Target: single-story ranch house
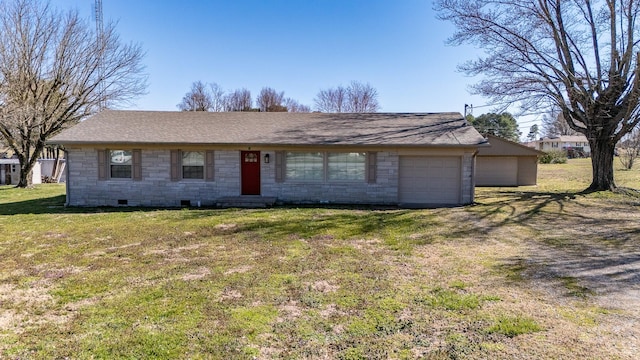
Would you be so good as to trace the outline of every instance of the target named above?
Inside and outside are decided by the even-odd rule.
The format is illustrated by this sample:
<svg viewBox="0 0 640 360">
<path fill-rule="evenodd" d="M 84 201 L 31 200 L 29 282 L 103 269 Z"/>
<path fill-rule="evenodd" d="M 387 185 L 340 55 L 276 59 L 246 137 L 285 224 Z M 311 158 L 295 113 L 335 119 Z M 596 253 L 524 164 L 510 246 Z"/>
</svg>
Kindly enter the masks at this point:
<svg viewBox="0 0 640 360">
<path fill-rule="evenodd" d="M 271 199 L 279 203 L 385 204 L 407 206 L 457 205 L 473 203 L 475 159 L 478 148 L 487 144 L 487 140 L 468 124 L 460 113 L 379 113 L 359 114 L 234 112 L 230 113 L 195 112 L 123 111 L 106 110 L 54 136 L 48 143 L 61 145 L 65 148 L 67 163 L 67 206 L 217 206 L 232 197 L 243 198 Z"/>
</svg>

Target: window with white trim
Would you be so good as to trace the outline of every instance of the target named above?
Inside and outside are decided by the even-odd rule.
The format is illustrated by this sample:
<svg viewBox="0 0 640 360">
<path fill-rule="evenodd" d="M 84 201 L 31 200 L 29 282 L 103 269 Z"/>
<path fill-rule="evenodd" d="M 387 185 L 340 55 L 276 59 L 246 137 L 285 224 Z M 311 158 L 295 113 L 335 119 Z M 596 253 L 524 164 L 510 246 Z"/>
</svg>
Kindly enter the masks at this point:
<svg viewBox="0 0 640 360">
<path fill-rule="evenodd" d="M 286 180 L 322 181 L 324 178 L 324 161 L 323 154 L 319 152 L 312 152 L 308 153 L 298 152 L 287 152 L 285 161 L 286 165 Z"/>
<path fill-rule="evenodd" d="M 182 153 L 182 179 L 204 179 L 205 152 L 196 151 L 186 151 Z"/>
<path fill-rule="evenodd" d="M 286 169 L 285 174 L 285 180 L 304 181 L 366 181 L 366 161 L 367 157 L 366 153 L 354 152 L 350 153 L 292 152 L 285 153 L 285 163 Z"/>
<path fill-rule="evenodd" d="M 353 152 L 355 153 L 328 153 L 327 158 L 327 180 L 346 180 L 350 181 L 365 180 L 366 153 Z"/>
<path fill-rule="evenodd" d="M 110 178 L 132 178 L 132 159 L 133 155 L 132 151 L 128 150 L 109 150 L 110 160 Z"/>
</svg>

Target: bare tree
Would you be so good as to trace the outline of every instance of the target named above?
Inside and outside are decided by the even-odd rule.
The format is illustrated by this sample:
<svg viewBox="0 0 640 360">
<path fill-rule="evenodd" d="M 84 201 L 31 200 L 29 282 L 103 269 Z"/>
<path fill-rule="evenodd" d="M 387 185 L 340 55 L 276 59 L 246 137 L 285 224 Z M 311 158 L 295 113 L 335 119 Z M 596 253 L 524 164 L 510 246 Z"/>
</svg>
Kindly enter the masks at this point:
<svg viewBox="0 0 640 360">
<path fill-rule="evenodd" d="M 284 97 L 284 92 L 278 92 L 274 89 L 269 87 L 264 87 L 259 94 L 256 99 L 256 103 L 259 111 L 266 112 L 286 112 L 287 108 L 283 105 Z"/>
<path fill-rule="evenodd" d="M 297 101 L 291 98 L 285 98 L 284 100 L 284 104 L 288 111 L 288 112 L 292 112 L 305 113 L 311 112 L 311 110 L 309 106 L 301 104 Z"/>
<path fill-rule="evenodd" d="M 454 23 L 458 29 L 449 42 L 453 44 L 472 44 L 483 48 L 486 55 L 461 65 L 461 69 L 469 75 L 485 74 L 484 78 L 474 87 L 475 92 L 488 97 L 496 103 L 520 103 L 524 109 L 559 107 L 570 128 L 587 136 L 592 152 L 592 182 L 587 190 L 614 190 L 613 161 L 615 144 L 639 123 L 640 80 L 638 63 L 640 3 L 634 0 L 599 0 L 585 1 L 543 0 L 533 1 L 511 0 L 438 0 L 435 5 L 440 18 Z"/>
<path fill-rule="evenodd" d="M 200 81 L 195 81 L 192 85 L 191 89 L 183 98 L 181 102 L 176 106 L 182 111 L 211 111 L 213 108 L 213 98 L 210 92 L 207 88 L 205 84 Z"/>
<path fill-rule="evenodd" d="M 220 112 L 225 111 L 225 94 L 223 89 L 215 82 L 210 84 L 208 89 L 206 84 L 201 81 L 197 81 L 192 84 L 191 89 L 183 98 L 180 104 L 176 106 L 183 111 L 205 111 Z"/>
<path fill-rule="evenodd" d="M 212 101 L 211 111 L 216 112 L 220 112 L 224 111 L 224 98 L 225 94 L 223 89 L 215 82 L 210 84 L 210 93 Z"/>
<path fill-rule="evenodd" d="M 250 91 L 244 88 L 242 89 L 238 89 L 228 94 L 224 98 L 224 111 L 252 111 L 252 105 L 253 103 Z"/>
<path fill-rule="evenodd" d="M 319 92 L 314 100 L 316 108 L 318 111 L 330 113 L 337 113 L 346 112 L 347 92 L 346 88 L 339 86 L 338 87 L 321 90 Z"/>
<path fill-rule="evenodd" d="M 347 112 L 358 113 L 374 112 L 378 111 L 380 107 L 377 98 L 378 97 L 377 90 L 368 83 L 364 84 L 353 80 L 347 90 L 347 107 L 346 105 Z"/>
<path fill-rule="evenodd" d="M 370 85 L 361 83 L 353 80 L 347 88 L 340 86 L 319 91 L 314 100 L 317 111 L 333 113 L 350 112 L 356 113 L 373 112 L 378 111 L 380 107 L 377 98 L 378 97 L 377 90 Z"/>
<path fill-rule="evenodd" d="M 626 170 L 631 170 L 637 158 L 640 157 L 640 128 L 636 128 L 629 133 L 622 139 L 619 150 L 619 160 Z"/>
<path fill-rule="evenodd" d="M 539 129 L 537 124 L 533 124 L 530 128 L 529 132 L 527 136 L 527 140 L 532 141 L 536 141 L 537 137 L 538 137 Z"/>
<path fill-rule="evenodd" d="M 0 2 L 0 133 L 6 143 L 16 154 L 20 163 L 20 188 L 32 184 L 32 169 L 49 138 L 64 129 L 97 112 L 101 105 L 112 106 L 130 102 L 132 98 L 143 94 L 146 88 L 146 80 L 142 65 L 143 51 L 139 45 L 121 43 L 112 23 L 107 25 L 99 39 L 91 26 L 81 18 L 76 11 L 62 13 L 37 0 L 9 0 Z"/>
<path fill-rule="evenodd" d="M 576 135 L 580 134 L 580 133 L 572 129 L 564 118 L 564 115 L 557 109 L 553 109 L 550 113 L 543 116 L 542 120 L 543 132 L 544 136 L 549 137 L 555 137 L 567 135 Z"/>
</svg>

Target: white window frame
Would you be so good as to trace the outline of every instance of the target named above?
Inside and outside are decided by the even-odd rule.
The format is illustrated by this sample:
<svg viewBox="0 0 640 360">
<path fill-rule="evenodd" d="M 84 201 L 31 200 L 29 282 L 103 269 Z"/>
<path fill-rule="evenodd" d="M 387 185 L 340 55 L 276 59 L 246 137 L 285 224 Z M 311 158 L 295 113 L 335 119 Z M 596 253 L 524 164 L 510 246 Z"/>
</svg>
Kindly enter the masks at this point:
<svg viewBox="0 0 640 360">
<path fill-rule="evenodd" d="M 285 153 L 285 181 L 302 182 L 323 182 L 325 179 L 324 175 L 325 163 L 325 157 L 323 152 L 316 152 L 318 151 L 310 152 L 294 151 L 290 151 Z M 293 177 L 291 176 L 293 165 L 299 163 L 292 160 L 295 155 L 299 157 L 302 156 L 311 155 L 315 158 L 320 157 L 320 177 Z M 305 174 L 310 173 L 317 173 L 317 170 L 313 168 L 307 169 L 301 169 L 300 171 Z M 314 162 L 316 166 L 317 168 L 318 163 Z M 301 161 L 300 164 L 304 164 Z"/>
<path fill-rule="evenodd" d="M 366 183 L 368 180 L 367 176 L 368 166 L 367 158 L 369 155 L 365 152 L 321 152 L 315 151 L 311 152 L 295 151 L 289 151 L 284 154 L 284 180 L 287 182 L 314 183 Z M 291 163 L 290 158 L 291 154 L 319 154 L 322 158 L 322 167 L 320 170 L 321 176 L 314 178 L 296 178 L 289 176 Z M 350 154 L 363 154 L 363 160 L 361 164 L 361 176 L 357 178 L 332 178 L 330 171 L 331 164 L 330 159 L 333 155 L 347 155 Z"/>
<path fill-rule="evenodd" d="M 328 181 L 333 182 L 337 181 L 352 182 L 362 182 L 366 181 L 367 161 L 367 154 L 363 152 L 331 152 L 325 154 L 326 161 L 325 176 Z M 348 157 L 353 154 L 357 154 L 358 157 L 362 156 L 362 162 L 334 162 L 334 166 L 345 167 L 347 173 L 355 171 L 361 172 L 359 173 L 357 178 L 348 176 L 341 178 L 336 178 L 332 177 L 332 165 L 331 156 L 341 156 L 345 155 Z M 362 169 L 357 169 L 348 165 L 357 164 Z"/>
<path fill-rule="evenodd" d="M 202 180 L 205 178 L 205 174 L 206 152 L 204 151 L 181 151 L 181 164 L 180 168 L 181 174 L 182 179 L 187 180 Z M 191 153 L 195 153 L 201 155 L 201 164 L 195 164 L 197 165 L 189 164 L 185 164 L 185 160 Z M 201 167 L 201 176 L 199 177 L 185 176 L 185 168 L 189 168 L 192 167 Z"/>
<path fill-rule="evenodd" d="M 108 156 L 109 166 L 109 178 L 114 179 L 133 179 L 133 150 L 128 150 L 116 149 L 114 150 L 109 150 Z M 129 176 L 114 176 L 114 166 L 120 167 L 124 168 L 126 166 L 129 170 Z M 114 154 L 115 153 L 121 153 L 119 154 Z M 114 162 L 114 157 L 116 159 Z"/>
</svg>

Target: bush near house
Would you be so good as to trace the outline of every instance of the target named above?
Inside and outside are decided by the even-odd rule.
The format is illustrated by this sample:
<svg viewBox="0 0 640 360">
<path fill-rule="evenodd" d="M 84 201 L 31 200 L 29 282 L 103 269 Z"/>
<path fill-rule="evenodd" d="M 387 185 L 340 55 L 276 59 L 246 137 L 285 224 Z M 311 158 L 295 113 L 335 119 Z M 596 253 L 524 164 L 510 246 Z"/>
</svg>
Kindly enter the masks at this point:
<svg viewBox="0 0 640 360">
<path fill-rule="evenodd" d="M 543 155 L 539 157 L 539 163 L 542 164 L 562 164 L 567 163 L 567 154 L 565 151 L 561 150 L 552 150 L 547 152 Z"/>
</svg>

